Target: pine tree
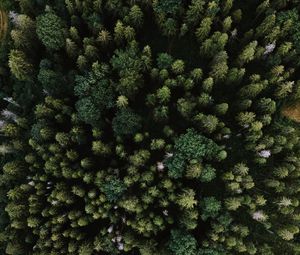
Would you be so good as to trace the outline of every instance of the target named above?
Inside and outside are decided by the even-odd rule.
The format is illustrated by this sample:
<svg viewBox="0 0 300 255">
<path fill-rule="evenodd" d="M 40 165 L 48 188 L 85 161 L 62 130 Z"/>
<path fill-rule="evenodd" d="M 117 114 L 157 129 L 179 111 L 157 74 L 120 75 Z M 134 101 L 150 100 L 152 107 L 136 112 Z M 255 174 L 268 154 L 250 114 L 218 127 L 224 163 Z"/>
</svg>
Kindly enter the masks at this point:
<svg viewBox="0 0 300 255">
<path fill-rule="evenodd" d="M 181 60 L 176 60 L 172 65 L 172 71 L 176 74 L 180 74 L 184 72 L 184 62 Z"/>
<path fill-rule="evenodd" d="M 299 66 L 300 32 L 298 5 L 297 0 L 249 1 L 244 4 L 231 0 L 218 1 L 144 0 L 121 1 L 117 0 L 15 1 L 2 0 L 0 4 L 0 84 L 1 88 L 0 145 L 1 158 L 0 205 L 0 254 L 123 254 L 160 255 L 298 254 L 300 250 L 297 240 L 299 232 L 299 128 L 293 119 L 297 119 L 296 108 L 300 92 L 297 71 Z"/>
<path fill-rule="evenodd" d="M 65 46 L 65 42 L 64 25 L 62 21 L 58 16 L 53 13 L 50 12 L 45 14 L 38 17 L 37 18 L 37 34 L 42 43 L 50 50 L 58 50 Z"/>
<path fill-rule="evenodd" d="M 273 29 L 275 22 L 276 18 L 275 14 L 273 14 L 268 16 L 267 16 L 264 20 L 256 29 L 256 35 L 259 37 L 265 35 Z"/>
<path fill-rule="evenodd" d="M 216 55 L 215 56 L 212 62 L 212 69 L 210 73 L 210 76 L 216 81 L 224 80 L 226 77 L 228 71 L 228 67 L 227 62 L 228 56 L 226 52 L 224 51 L 222 51 Z"/>
<path fill-rule="evenodd" d="M 10 53 L 9 57 L 9 61 L 8 64 L 12 74 L 18 79 L 22 81 L 27 80 L 29 80 L 33 71 L 33 67 L 32 64 L 29 63 L 24 52 L 17 50 L 12 50 Z"/>
<path fill-rule="evenodd" d="M 101 42 L 102 45 L 108 45 L 109 43 L 112 39 L 112 38 L 109 31 L 105 30 L 101 30 L 99 33 L 97 40 L 100 42 Z"/>
<path fill-rule="evenodd" d="M 197 29 L 195 34 L 197 38 L 200 42 L 206 39 L 210 32 L 211 28 L 212 22 L 211 18 L 207 17 L 202 20 L 198 29 Z"/>
<path fill-rule="evenodd" d="M 143 13 L 139 6 L 137 5 L 133 5 L 131 8 L 128 16 L 130 21 L 133 26 L 140 27 L 142 25 L 143 21 Z"/>
<path fill-rule="evenodd" d="M 11 36 L 14 42 L 16 48 L 29 50 L 31 44 L 34 39 L 35 41 L 35 23 L 29 16 L 25 15 L 18 15 L 17 18 L 16 29 L 12 30 L 11 32 Z"/>
<path fill-rule="evenodd" d="M 246 46 L 238 57 L 238 62 L 240 66 L 244 65 L 244 64 L 249 62 L 253 60 L 254 58 L 255 51 L 258 43 L 256 42 L 258 41 L 253 41 Z"/>
<path fill-rule="evenodd" d="M 78 57 L 77 54 L 78 48 L 75 42 L 72 41 L 72 39 L 68 38 L 66 40 L 65 46 L 66 44 L 66 51 L 69 56 L 69 57 L 74 58 Z"/>
<path fill-rule="evenodd" d="M 195 197 L 195 194 L 193 190 L 191 189 L 187 190 L 184 190 L 180 195 L 177 202 L 179 206 L 183 209 L 190 209 L 197 205 L 197 202 L 194 197 Z"/>
<path fill-rule="evenodd" d="M 136 133 L 141 127 L 141 120 L 140 116 L 133 112 L 132 110 L 128 109 L 123 109 L 119 111 L 115 117 L 112 122 L 113 128 L 114 131 L 117 136 L 123 136 L 132 135 Z"/>
<path fill-rule="evenodd" d="M 170 100 L 171 94 L 171 93 L 170 89 L 166 86 L 165 86 L 161 88 L 157 91 L 157 96 L 158 98 L 161 103 L 166 103 Z"/>
<path fill-rule="evenodd" d="M 196 254 L 197 244 L 196 239 L 192 236 L 189 234 L 179 230 L 172 230 L 171 233 L 171 239 L 169 245 L 169 250 L 176 255 L 181 255 L 185 254 L 188 255 L 192 255 Z"/>
<path fill-rule="evenodd" d="M 190 4 L 188 9 L 186 13 L 186 21 L 189 26 L 193 26 L 199 22 L 201 20 L 205 2 L 202 0 L 192 0 L 191 4 Z"/>
<path fill-rule="evenodd" d="M 210 115 L 198 114 L 195 118 L 194 117 L 195 121 L 203 131 L 207 133 L 211 133 L 215 131 L 217 127 L 218 123 L 218 120 L 216 116 Z"/>
<path fill-rule="evenodd" d="M 201 214 L 201 218 L 204 220 L 206 220 L 211 217 L 212 218 L 218 217 L 217 216 L 221 208 L 221 203 L 213 197 L 206 197 L 203 202 L 202 201 L 200 206 L 203 208 L 203 213 Z"/>
</svg>

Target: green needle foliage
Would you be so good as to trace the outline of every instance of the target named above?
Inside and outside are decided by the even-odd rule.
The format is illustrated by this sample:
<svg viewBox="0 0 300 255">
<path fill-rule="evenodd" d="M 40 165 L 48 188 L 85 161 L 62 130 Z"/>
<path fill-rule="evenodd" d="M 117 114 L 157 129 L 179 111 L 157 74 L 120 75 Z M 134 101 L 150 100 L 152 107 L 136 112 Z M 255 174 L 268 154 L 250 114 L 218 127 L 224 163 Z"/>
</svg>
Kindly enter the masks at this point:
<svg viewBox="0 0 300 255">
<path fill-rule="evenodd" d="M 0 8 L 0 89 L 0 254 L 19 255 L 103 255 L 292 255 L 300 254 L 300 131 L 299 124 L 282 115 L 287 104 L 297 104 L 300 99 L 300 19 L 299 0 L 249 1 L 227 0 L 134 0 L 52 0 L 1 0 Z"/>
<path fill-rule="evenodd" d="M 36 25 L 37 27 L 36 32 L 38 36 L 38 37 L 46 47 L 47 49 L 52 50 L 58 50 L 64 47 L 65 41 L 63 26 L 63 24 L 62 20 L 58 16 L 53 13 L 49 12 L 50 13 L 47 13 L 37 17 L 37 21 Z"/>
<path fill-rule="evenodd" d="M 169 244 L 169 248 L 172 253 L 173 254 L 178 255 L 182 255 L 186 254 L 191 255 L 195 255 L 196 253 L 197 243 L 195 238 L 189 234 L 184 232 L 185 231 L 177 230 L 172 230 L 171 233 L 171 239 Z"/>
<path fill-rule="evenodd" d="M 141 117 L 128 108 L 118 111 L 112 121 L 112 127 L 114 132 L 116 136 L 132 135 L 136 133 L 141 127 Z"/>
<path fill-rule="evenodd" d="M 126 189 L 126 187 L 122 181 L 117 179 L 113 179 L 104 184 L 102 189 L 104 193 L 107 197 L 108 201 L 112 202 L 116 202 L 122 194 Z"/>
</svg>

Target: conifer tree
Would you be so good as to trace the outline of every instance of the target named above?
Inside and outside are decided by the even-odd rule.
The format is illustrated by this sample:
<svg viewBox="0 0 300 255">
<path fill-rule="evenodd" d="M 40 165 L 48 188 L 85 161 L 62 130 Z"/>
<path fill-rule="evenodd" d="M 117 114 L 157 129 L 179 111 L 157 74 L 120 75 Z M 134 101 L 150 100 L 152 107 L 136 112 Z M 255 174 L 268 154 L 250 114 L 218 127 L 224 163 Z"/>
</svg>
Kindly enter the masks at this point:
<svg viewBox="0 0 300 255">
<path fill-rule="evenodd" d="M 10 53 L 9 57 L 9 61 L 8 64 L 12 74 L 18 79 L 22 81 L 30 79 L 30 76 L 33 71 L 33 67 L 32 64 L 29 63 L 24 52 L 17 50 L 12 50 Z"/>
<path fill-rule="evenodd" d="M 39 38 L 46 47 L 50 50 L 58 50 L 62 48 L 65 44 L 65 38 L 63 24 L 62 20 L 58 16 L 53 13 L 50 12 L 45 14 L 38 17 L 37 18 L 37 26 L 36 31 Z"/>
<path fill-rule="evenodd" d="M 300 94 L 298 73 L 300 46 L 299 4 L 297 0 L 249 1 L 242 3 L 236 0 L 190 0 L 141 0 L 137 1 L 99 0 L 33 1 L 27 0 L 11 1 L 3 0 L 0 4 L 0 155 L 0 253 L 16 255 L 76 254 L 201 255 L 261 254 L 266 255 L 299 254 L 299 243 L 299 131 L 297 110 Z"/>
</svg>

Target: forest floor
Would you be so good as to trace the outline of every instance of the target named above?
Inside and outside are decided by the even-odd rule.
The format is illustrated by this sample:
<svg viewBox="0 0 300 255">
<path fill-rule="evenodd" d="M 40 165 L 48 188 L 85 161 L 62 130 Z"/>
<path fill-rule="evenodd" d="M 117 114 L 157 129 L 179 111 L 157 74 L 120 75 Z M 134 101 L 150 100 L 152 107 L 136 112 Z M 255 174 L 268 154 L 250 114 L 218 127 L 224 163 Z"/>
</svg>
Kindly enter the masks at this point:
<svg viewBox="0 0 300 255">
<path fill-rule="evenodd" d="M 284 107 L 282 111 L 282 114 L 290 119 L 291 119 L 297 122 L 300 122 L 300 102 L 299 102 L 295 103 L 295 104 Z"/>
<path fill-rule="evenodd" d="M 5 35 L 7 31 L 8 25 L 8 18 L 6 13 L 2 10 L 0 10 L 0 43 L 3 37 L 4 38 Z"/>
</svg>

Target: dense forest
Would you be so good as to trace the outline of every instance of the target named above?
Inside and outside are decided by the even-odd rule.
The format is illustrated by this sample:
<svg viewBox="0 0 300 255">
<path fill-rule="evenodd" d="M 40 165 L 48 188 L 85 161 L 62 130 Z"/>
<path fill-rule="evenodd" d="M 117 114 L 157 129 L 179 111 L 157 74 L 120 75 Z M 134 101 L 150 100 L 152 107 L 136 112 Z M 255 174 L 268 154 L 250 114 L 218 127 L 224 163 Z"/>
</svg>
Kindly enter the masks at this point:
<svg viewBox="0 0 300 255">
<path fill-rule="evenodd" d="M 300 99 L 300 0 L 0 0 L 0 254 L 21 255 L 227 255 L 300 255 L 300 124 L 287 113 Z"/>
</svg>

